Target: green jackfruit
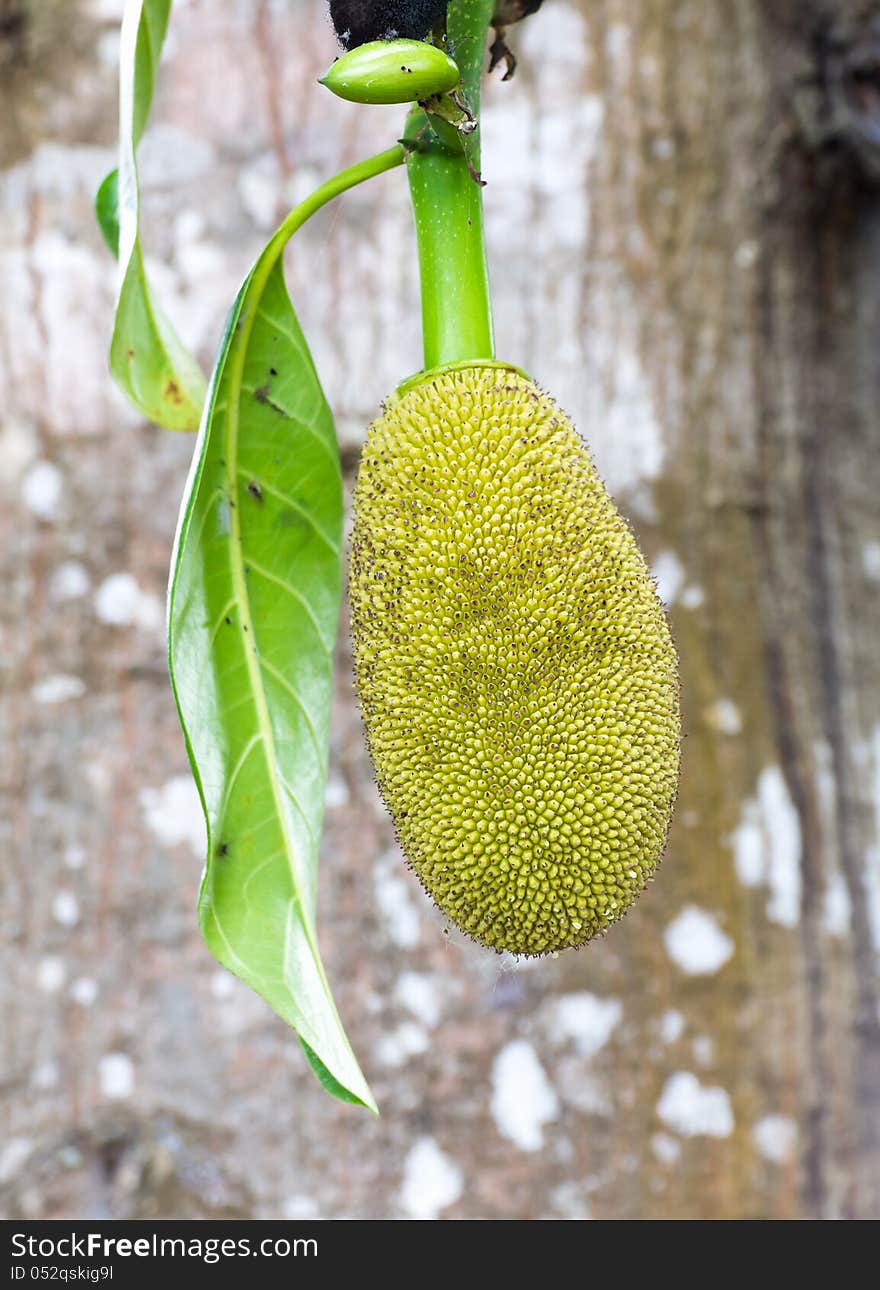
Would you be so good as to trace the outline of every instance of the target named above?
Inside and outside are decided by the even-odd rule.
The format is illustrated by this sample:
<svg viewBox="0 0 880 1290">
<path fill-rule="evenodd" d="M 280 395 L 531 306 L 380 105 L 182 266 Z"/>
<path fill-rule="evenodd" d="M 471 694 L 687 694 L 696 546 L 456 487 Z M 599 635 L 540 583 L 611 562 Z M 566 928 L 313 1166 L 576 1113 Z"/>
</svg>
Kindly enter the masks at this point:
<svg viewBox="0 0 880 1290">
<path fill-rule="evenodd" d="M 650 879 L 663 851 L 677 786 L 680 736 L 676 655 L 660 601 L 634 537 L 606 491 L 579 436 L 564 413 L 533 383 L 509 369 L 473 365 L 431 376 L 390 401 L 368 432 L 356 486 L 350 581 L 356 683 L 380 790 L 393 818 L 405 856 L 440 909 L 472 938 L 495 949 L 533 955 L 581 945 L 616 922 Z"/>
</svg>

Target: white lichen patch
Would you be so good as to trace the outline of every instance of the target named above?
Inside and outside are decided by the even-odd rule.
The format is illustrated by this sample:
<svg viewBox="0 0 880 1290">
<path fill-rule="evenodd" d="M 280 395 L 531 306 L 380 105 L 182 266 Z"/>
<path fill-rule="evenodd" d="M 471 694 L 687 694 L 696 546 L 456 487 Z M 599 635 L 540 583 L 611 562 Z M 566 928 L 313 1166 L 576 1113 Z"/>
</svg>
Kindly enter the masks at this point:
<svg viewBox="0 0 880 1290">
<path fill-rule="evenodd" d="M 742 718 L 736 705 L 731 699 L 722 697 L 716 700 L 706 711 L 706 718 L 708 725 L 719 733 L 731 737 L 740 733 L 742 729 Z"/>
<path fill-rule="evenodd" d="M 766 869 L 764 855 L 764 838 L 759 805 L 754 799 L 749 799 L 743 805 L 740 821 L 728 840 L 733 851 L 734 865 L 739 880 L 745 887 L 754 887 L 760 885 L 764 878 Z"/>
<path fill-rule="evenodd" d="M 65 927 L 72 928 L 79 922 L 80 914 L 79 902 L 74 892 L 68 889 L 61 889 L 54 895 L 51 905 L 52 913 L 55 921 Z"/>
<path fill-rule="evenodd" d="M 768 1114 L 759 1119 L 753 1126 L 752 1135 L 756 1148 L 761 1156 L 770 1163 L 781 1164 L 790 1158 L 795 1148 L 797 1140 L 797 1126 L 793 1118 L 780 1114 Z"/>
<path fill-rule="evenodd" d="M 374 871 L 374 888 L 376 900 L 388 935 L 393 943 L 403 949 L 412 949 L 418 944 L 421 933 L 421 917 L 411 895 L 410 888 L 402 874 L 404 862 L 398 849 L 392 849 L 377 862 Z"/>
<path fill-rule="evenodd" d="M 732 957 L 735 947 L 734 942 L 724 933 L 713 915 L 693 905 L 685 906 L 662 934 L 668 957 L 687 975 L 699 975 L 716 973 Z"/>
<path fill-rule="evenodd" d="M 659 596 L 666 606 L 678 605 L 689 610 L 696 610 L 702 606 L 705 598 L 702 589 L 696 585 L 687 583 L 685 570 L 678 555 L 672 549 L 659 552 L 651 564 L 651 571 L 656 583 Z"/>
<path fill-rule="evenodd" d="M 344 778 L 338 774 L 331 773 L 328 777 L 325 792 L 325 807 L 329 810 L 338 809 L 348 804 L 350 795 Z"/>
<path fill-rule="evenodd" d="M 86 859 L 86 853 L 84 848 L 78 845 L 72 844 L 65 849 L 63 857 L 64 866 L 72 870 L 78 870 L 84 867 Z"/>
<path fill-rule="evenodd" d="M 651 1147 L 656 1158 L 661 1164 L 671 1165 L 677 1162 L 681 1156 L 681 1146 L 680 1142 L 667 1133 L 658 1132 L 651 1136 Z"/>
<path fill-rule="evenodd" d="M 880 582 L 880 542 L 871 540 L 865 543 L 862 548 L 862 566 L 866 577 L 873 581 Z"/>
<path fill-rule="evenodd" d="M 55 705 L 81 697 L 86 691 L 86 686 L 81 678 L 68 674 L 56 674 L 45 678 L 34 685 L 31 691 L 31 696 L 35 703 L 42 705 Z"/>
<path fill-rule="evenodd" d="M 37 970 L 37 984 L 40 990 L 46 993 L 55 993 L 61 989 L 67 979 L 67 969 L 63 960 L 56 956 L 46 956 L 40 960 Z"/>
<path fill-rule="evenodd" d="M 491 1111 L 499 1133 L 523 1151 L 532 1152 L 540 1150 L 544 1142 L 544 1126 L 555 1120 L 559 1113 L 559 1099 L 543 1068 L 531 1043 L 523 1039 L 511 1040 L 497 1055 L 492 1066 Z"/>
<path fill-rule="evenodd" d="M 230 972 L 222 970 L 212 973 L 209 986 L 211 994 L 214 998 L 221 1001 L 229 999 L 234 995 L 236 978 Z"/>
<path fill-rule="evenodd" d="M 620 77 L 621 82 L 625 82 L 630 75 L 631 61 L 632 35 L 630 27 L 626 22 L 619 21 L 610 23 L 605 32 L 605 52 L 611 65 L 613 74 Z"/>
<path fill-rule="evenodd" d="M 98 1066 L 99 1087 L 103 1096 L 112 1100 L 121 1100 L 129 1098 L 134 1090 L 135 1076 L 133 1063 L 128 1055 L 120 1052 L 113 1052 L 101 1057 Z"/>
<path fill-rule="evenodd" d="M 677 554 L 670 550 L 660 551 L 651 564 L 651 573 L 655 580 L 659 597 L 665 604 L 670 605 L 676 601 L 685 585 L 686 575 L 682 564 Z"/>
<path fill-rule="evenodd" d="M 668 1009 L 661 1015 L 659 1026 L 661 1039 L 666 1045 L 674 1043 L 681 1037 L 685 1027 L 685 1019 L 682 1013 L 675 1009 Z"/>
<path fill-rule="evenodd" d="M 702 607 L 705 602 L 705 594 L 702 588 L 695 584 L 690 584 L 681 591 L 679 598 L 679 604 L 684 608 L 688 610 L 695 611 Z"/>
<path fill-rule="evenodd" d="M 60 1080 L 60 1071 L 58 1062 L 51 1060 L 39 1063 L 32 1072 L 30 1081 L 31 1086 L 41 1091 L 49 1091 L 58 1087 Z"/>
<path fill-rule="evenodd" d="M 405 1065 L 411 1058 L 427 1051 L 431 1042 L 426 1031 L 413 1022 L 405 1022 L 394 1029 L 381 1036 L 374 1048 L 374 1056 L 377 1063 L 392 1068 L 399 1068 Z"/>
<path fill-rule="evenodd" d="M 51 598 L 57 601 L 66 601 L 80 598 L 86 595 L 90 589 L 91 583 L 87 570 L 78 560 L 68 560 L 59 565 L 52 575 L 49 586 L 49 591 Z"/>
<path fill-rule="evenodd" d="M 204 816 L 197 788 L 191 776 L 187 774 L 173 777 L 158 789 L 149 787 L 140 790 L 139 800 L 147 826 L 164 846 L 187 844 L 198 858 L 203 859 L 206 853 L 207 837 Z"/>
<path fill-rule="evenodd" d="M 63 486 L 63 478 L 58 466 L 49 461 L 41 460 L 34 463 L 25 474 L 21 487 L 22 500 L 31 512 L 40 519 L 46 522 L 51 522 L 58 519 Z"/>
<path fill-rule="evenodd" d="M 457 1201 L 463 1193 L 464 1179 L 462 1171 L 448 1155 L 443 1152 L 433 1137 L 425 1135 L 415 1142 L 408 1153 L 404 1165 L 403 1180 L 400 1195 L 400 1204 L 405 1214 L 412 1219 L 436 1219 L 442 1211 Z"/>
<path fill-rule="evenodd" d="M 437 1025 L 440 1019 L 442 1002 L 437 980 L 429 974 L 407 971 L 399 976 L 394 989 L 394 999 L 418 1021 L 430 1029 Z"/>
<path fill-rule="evenodd" d="M 725 1138 L 733 1132 L 734 1118 L 729 1096 L 725 1089 L 719 1086 L 704 1086 L 692 1072 L 681 1071 L 670 1075 L 665 1084 L 656 1108 L 658 1116 L 671 1129 L 684 1137 L 701 1136 Z"/>
<path fill-rule="evenodd" d="M 289 1197 L 283 1202 L 282 1211 L 285 1220 L 298 1221 L 319 1218 L 320 1210 L 317 1200 L 310 1196 L 301 1194 Z"/>
<path fill-rule="evenodd" d="M 620 1001 L 615 999 L 605 999 L 585 991 L 565 995 L 555 1000 L 550 1013 L 550 1034 L 561 1042 L 572 1042 L 579 1053 L 587 1057 L 595 1055 L 606 1045 L 621 1019 L 623 1010 Z"/>
<path fill-rule="evenodd" d="M 164 626 L 164 608 L 157 596 L 142 590 L 134 576 L 126 572 L 119 572 L 106 578 L 97 589 L 94 599 L 95 610 L 99 620 L 108 625 L 117 627 L 136 626 L 144 630 L 154 632 L 161 631 Z"/>
<path fill-rule="evenodd" d="M 765 913 L 771 921 L 788 928 L 796 927 L 800 916 L 801 888 L 801 835 L 799 818 L 791 800 L 783 775 L 778 766 L 772 765 L 765 768 L 758 777 L 756 796 L 744 802 L 740 822 L 728 840 L 733 852 L 735 868 L 740 881 L 747 887 L 763 885 L 769 887 Z"/>
<path fill-rule="evenodd" d="M 700 1035 L 695 1037 L 692 1043 L 692 1051 L 696 1062 L 703 1067 L 711 1066 L 714 1060 L 714 1043 L 711 1037 L 707 1035 Z"/>
<path fill-rule="evenodd" d="M 71 985 L 70 994 L 73 1001 L 81 1007 L 88 1008 L 92 1006 L 98 997 L 98 986 L 96 981 L 89 977 L 80 977 Z"/>
<path fill-rule="evenodd" d="M 0 1149 L 0 1185 L 8 1183 L 19 1174 L 31 1154 L 33 1143 L 31 1139 L 24 1137 L 10 1137 Z"/>
</svg>

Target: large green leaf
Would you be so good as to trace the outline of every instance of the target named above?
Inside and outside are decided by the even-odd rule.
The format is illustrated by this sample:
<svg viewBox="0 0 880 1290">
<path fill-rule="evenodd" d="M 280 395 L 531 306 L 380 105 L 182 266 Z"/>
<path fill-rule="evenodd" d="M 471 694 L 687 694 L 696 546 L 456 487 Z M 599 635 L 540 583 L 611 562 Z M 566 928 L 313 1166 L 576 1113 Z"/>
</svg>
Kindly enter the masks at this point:
<svg viewBox="0 0 880 1290">
<path fill-rule="evenodd" d="M 205 393 L 205 377 L 152 296 L 146 277 L 139 233 L 139 196 L 135 154 L 149 114 L 163 41 L 168 23 L 171 0 L 126 0 L 120 44 L 120 165 L 103 181 L 96 198 L 96 214 L 105 239 L 120 261 L 120 286 L 110 350 L 110 366 L 114 378 L 135 406 L 151 420 L 169 429 L 196 430 Z"/>
<path fill-rule="evenodd" d="M 317 866 L 327 767 L 333 655 L 340 599 L 342 511 L 341 476 L 333 420 L 285 287 L 281 258 L 286 239 L 311 213 L 337 193 L 402 161 L 399 145 L 338 175 L 292 213 L 256 262 L 233 305 L 212 377 L 178 529 L 169 602 L 169 654 L 175 694 L 208 824 L 208 856 L 200 898 L 200 924 L 216 958 L 255 989 L 297 1030 L 313 1068 L 327 1091 L 377 1109 L 338 1018 L 319 954 L 316 933 Z"/>
</svg>

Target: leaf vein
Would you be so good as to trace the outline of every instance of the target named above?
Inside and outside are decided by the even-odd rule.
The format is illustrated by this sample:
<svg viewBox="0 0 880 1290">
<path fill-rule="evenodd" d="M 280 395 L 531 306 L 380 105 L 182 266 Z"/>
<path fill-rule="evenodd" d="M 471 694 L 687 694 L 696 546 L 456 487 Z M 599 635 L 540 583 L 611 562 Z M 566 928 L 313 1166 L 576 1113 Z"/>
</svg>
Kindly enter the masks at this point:
<svg viewBox="0 0 880 1290">
<path fill-rule="evenodd" d="M 318 637 L 320 643 L 326 655 L 332 658 L 334 648 L 325 641 L 319 622 L 306 597 L 285 579 L 275 574 L 253 559 L 249 558 L 249 567 L 252 572 L 285 590 L 305 611 Z"/>
<path fill-rule="evenodd" d="M 318 738 L 309 710 L 303 699 L 281 671 L 264 656 L 259 656 L 258 660 L 260 668 L 269 673 L 273 678 L 292 698 L 302 713 L 320 761 L 323 761 L 321 742 Z"/>
<path fill-rule="evenodd" d="M 302 515 L 309 525 L 336 557 L 340 554 L 340 548 L 324 530 L 312 513 L 299 502 L 274 486 L 260 480 L 260 487 L 263 493 L 269 493 L 284 505 L 288 506 Z M 250 480 L 251 475 L 239 467 L 236 472 L 239 478 Z"/>
</svg>

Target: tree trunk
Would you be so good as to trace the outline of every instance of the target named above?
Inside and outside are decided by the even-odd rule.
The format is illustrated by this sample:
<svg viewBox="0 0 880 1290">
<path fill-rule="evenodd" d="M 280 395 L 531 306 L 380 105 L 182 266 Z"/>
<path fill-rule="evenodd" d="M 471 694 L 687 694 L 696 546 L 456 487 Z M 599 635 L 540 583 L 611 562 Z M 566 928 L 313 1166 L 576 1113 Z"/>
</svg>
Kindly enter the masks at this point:
<svg viewBox="0 0 880 1290">
<path fill-rule="evenodd" d="M 71 45 L 69 6 L 43 5 L 39 32 L 26 19 L 40 7 L 6 1 L 26 25 L 0 31 L 0 120 L 3 316 L 0 326 L 0 528 L 6 808 L 0 1094 L 11 1133 L 0 1153 L 0 1201 L 7 1216 L 86 1216 L 813 1217 L 880 1217 L 880 851 L 878 400 L 880 387 L 880 155 L 880 4 L 781 0 L 553 0 L 507 35 L 520 60 L 514 80 L 487 86 L 483 175 L 500 356 L 530 371 L 573 416 L 657 573 L 680 651 L 685 737 L 680 795 L 667 855 L 655 881 L 621 925 L 583 952 L 517 966 L 448 935 L 396 851 L 363 745 L 342 631 L 321 881 L 320 932 L 341 1012 L 384 1112 L 379 1122 L 322 1094 L 291 1035 L 257 998 L 213 965 L 196 932 L 194 904 L 204 840 L 164 666 L 161 598 L 192 440 L 143 426 L 110 389 L 105 360 L 112 306 L 112 267 L 90 219 L 90 194 L 113 160 L 113 4 L 80 0 L 79 44 Z M 178 3 L 141 171 L 152 274 L 168 311 L 208 364 L 236 285 L 280 214 L 320 178 L 400 135 L 401 112 L 337 103 L 313 83 L 335 52 L 322 4 L 245 0 L 226 5 Z M 383 397 L 420 364 L 415 258 L 405 184 L 398 173 L 350 195 L 296 238 L 288 283 L 335 411 L 349 480 L 366 425 Z"/>
</svg>

